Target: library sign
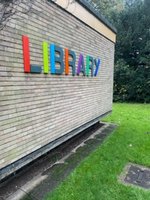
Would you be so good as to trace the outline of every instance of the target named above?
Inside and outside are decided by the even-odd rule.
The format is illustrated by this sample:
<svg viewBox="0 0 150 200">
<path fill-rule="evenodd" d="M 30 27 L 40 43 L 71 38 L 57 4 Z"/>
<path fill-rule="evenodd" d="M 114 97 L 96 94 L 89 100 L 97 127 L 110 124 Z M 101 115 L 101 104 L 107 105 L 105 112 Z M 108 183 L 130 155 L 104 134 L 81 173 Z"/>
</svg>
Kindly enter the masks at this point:
<svg viewBox="0 0 150 200">
<path fill-rule="evenodd" d="M 48 74 L 48 73 L 60 75 L 64 73 L 65 71 L 65 75 L 68 75 L 70 70 L 70 66 L 72 69 L 72 74 L 73 76 L 83 74 L 83 76 L 97 76 L 98 72 L 99 71 L 101 62 L 99 58 L 97 59 L 96 59 L 91 56 L 87 55 L 86 58 L 86 65 L 83 54 L 79 54 L 79 58 L 77 61 L 75 52 L 66 48 L 64 50 L 60 47 L 53 44 L 48 44 L 47 42 L 43 42 L 43 73 Z M 41 66 L 30 64 L 30 54 L 29 41 L 29 37 L 23 35 L 22 38 L 23 52 L 24 68 L 24 72 L 29 73 L 42 73 L 42 66 Z M 59 64 L 59 67 L 56 67 L 56 64 Z M 76 67 L 76 61 L 77 63 L 77 70 Z"/>
</svg>

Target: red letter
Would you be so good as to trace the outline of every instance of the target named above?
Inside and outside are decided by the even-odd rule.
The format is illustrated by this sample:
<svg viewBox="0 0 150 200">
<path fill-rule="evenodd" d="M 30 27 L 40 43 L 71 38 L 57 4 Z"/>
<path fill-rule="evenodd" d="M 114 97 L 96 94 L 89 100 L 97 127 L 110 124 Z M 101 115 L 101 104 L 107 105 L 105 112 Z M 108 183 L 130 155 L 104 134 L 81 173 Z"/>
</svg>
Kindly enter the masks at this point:
<svg viewBox="0 0 150 200">
<path fill-rule="evenodd" d="M 30 71 L 30 59 L 29 44 L 29 38 L 26 36 L 22 36 L 22 40 L 23 44 L 22 42 L 23 48 L 23 53 L 24 67 L 24 72 L 25 72 L 29 73 Z"/>
</svg>

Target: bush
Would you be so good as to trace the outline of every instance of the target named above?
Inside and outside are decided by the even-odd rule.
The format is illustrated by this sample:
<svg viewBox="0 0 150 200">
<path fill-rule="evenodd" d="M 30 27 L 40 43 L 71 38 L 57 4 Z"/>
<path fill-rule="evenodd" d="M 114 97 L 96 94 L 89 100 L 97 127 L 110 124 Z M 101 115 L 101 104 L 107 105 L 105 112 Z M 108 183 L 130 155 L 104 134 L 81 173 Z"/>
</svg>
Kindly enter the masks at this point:
<svg viewBox="0 0 150 200">
<path fill-rule="evenodd" d="M 118 60 L 115 66 L 114 79 L 114 101 L 125 102 L 135 102 L 146 103 L 150 103 L 150 78 L 149 76 L 150 72 L 150 68 L 144 66 L 140 66 L 136 69 L 133 68 L 135 67 L 130 67 L 130 66 L 126 64 L 124 60 L 120 59 L 121 60 Z"/>
</svg>

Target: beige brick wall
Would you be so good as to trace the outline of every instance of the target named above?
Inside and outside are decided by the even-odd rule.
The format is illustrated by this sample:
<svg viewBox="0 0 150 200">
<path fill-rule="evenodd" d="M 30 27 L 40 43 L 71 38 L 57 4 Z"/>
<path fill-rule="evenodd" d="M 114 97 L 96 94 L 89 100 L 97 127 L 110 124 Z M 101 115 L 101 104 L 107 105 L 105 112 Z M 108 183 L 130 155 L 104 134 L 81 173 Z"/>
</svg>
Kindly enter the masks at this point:
<svg viewBox="0 0 150 200">
<path fill-rule="evenodd" d="M 23 14 L 23 19 L 18 20 L 14 19 L 10 20 L 6 27 L 0 33 L 0 169 L 17 160 L 59 137 L 95 118 L 111 110 L 112 106 L 113 75 L 114 53 L 114 43 L 112 42 L 65 11 L 52 3 L 44 3 L 43 1 L 37 0 L 33 6 L 38 12 L 33 12 L 28 15 Z M 24 71 L 22 49 L 22 35 L 28 35 L 30 39 L 31 59 L 31 64 L 36 64 L 43 65 L 42 54 L 42 42 L 45 41 L 56 44 L 63 48 L 66 47 L 76 52 L 77 58 L 81 52 L 84 56 L 89 55 L 101 58 L 101 68 L 97 77 L 90 77 L 76 76 L 74 77 L 70 74 L 69 76 L 61 75 L 62 76 L 47 74 L 25 74 Z M 22 4 L 20 9 L 24 7 Z"/>
</svg>

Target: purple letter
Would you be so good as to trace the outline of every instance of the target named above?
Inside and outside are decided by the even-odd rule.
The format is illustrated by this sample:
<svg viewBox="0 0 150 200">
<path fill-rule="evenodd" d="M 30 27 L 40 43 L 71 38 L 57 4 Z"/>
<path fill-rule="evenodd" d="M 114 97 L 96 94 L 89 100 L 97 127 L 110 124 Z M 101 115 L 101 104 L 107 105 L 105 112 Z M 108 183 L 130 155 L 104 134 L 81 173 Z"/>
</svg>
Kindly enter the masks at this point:
<svg viewBox="0 0 150 200">
<path fill-rule="evenodd" d="M 85 77 L 85 71 L 84 58 L 82 54 L 80 54 L 78 63 L 77 74 L 78 76 L 80 73 L 81 71 Z"/>
</svg>

